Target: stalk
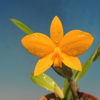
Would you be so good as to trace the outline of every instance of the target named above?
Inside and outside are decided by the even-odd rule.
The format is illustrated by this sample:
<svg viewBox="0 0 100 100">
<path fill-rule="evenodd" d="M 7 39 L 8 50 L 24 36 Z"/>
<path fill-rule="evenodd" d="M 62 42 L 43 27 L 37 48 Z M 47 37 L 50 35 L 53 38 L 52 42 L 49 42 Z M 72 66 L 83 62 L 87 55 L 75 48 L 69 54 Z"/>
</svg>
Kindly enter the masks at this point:
<svg viewBox="0 0 100 100">
<path fill-rule="evenodd" d="M 77 92 L 77 87 L 75 83 L 74 84 L 72 80 L 70 80 L 69 83 L 70 88 L 72 92 L 73 98 L 75 100 L 79 100 Z"/>
</svg>

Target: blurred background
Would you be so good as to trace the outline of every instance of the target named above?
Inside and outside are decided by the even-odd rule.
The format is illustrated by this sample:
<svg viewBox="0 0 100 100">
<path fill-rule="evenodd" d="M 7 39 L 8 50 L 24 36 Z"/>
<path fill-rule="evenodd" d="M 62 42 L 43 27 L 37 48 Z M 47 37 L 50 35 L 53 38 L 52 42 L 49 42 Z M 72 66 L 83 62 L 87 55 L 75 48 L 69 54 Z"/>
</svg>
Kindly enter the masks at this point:
<svg viewBox="0 0 100 100">
<path fill-rule="evenodd" d="M 23 47 L 21 43 L 20 39 L 26 35 L 26 34 L 13 24 L 9 19 L 12 18 L 19 20 L 24 23 L 28 26 L 35 32 L 40 32 L 45 34 L 49 36 L 49 30 L 50 24 L 53 18 L 53 17 L 57 15 L 61 20 L 63 24 L 64 28 L 64 32 L 66 33 L 71 30 L 78 29 L 91 33 L 94 37 L 95 39 L 93 44 L 89 50 L 85 53 L 79 57 L 82 63 L 84 63 L 89 57 L 93 52 L 97 46 L 100 42 L 100 0 L 0 0 L 0 100 L 39 100 L 39 98 L 46 94 L 50 93 L 50 91 L 46 90 L 43 88 L 33 83 L 30 78 L 30 74 L 33 70 L 37 61 L 39 58 L 32 55 L 26 51 Z M 96 60 L 92 65 L 89 70 L 85 75 L 79 82 L 80 91 L 84 92 L 89 93 L 99 98 L 100 98 L 100 60 Z M 60 87 L 64 87 L 63 86 L 64 79 L 56 74 L 51 67 L 50 69 L 45 72 L 47 74 L 53 78 L 58 84 Z"/>
</svg>

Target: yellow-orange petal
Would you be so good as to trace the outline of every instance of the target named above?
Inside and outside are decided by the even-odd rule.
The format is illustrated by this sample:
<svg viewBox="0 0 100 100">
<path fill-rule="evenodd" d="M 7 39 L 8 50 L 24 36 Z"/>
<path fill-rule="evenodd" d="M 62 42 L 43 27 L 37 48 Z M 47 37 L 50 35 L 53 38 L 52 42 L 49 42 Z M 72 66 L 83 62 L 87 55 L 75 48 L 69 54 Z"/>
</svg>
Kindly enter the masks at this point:
<svg viewBox="0 0 100 100">
<path fill-rule="evenodd" d="M 65 65 L 73 69 L 80 71 L 82 71 L 82 66 L 80 60 L 79 61 L 78 57 L 75 57 L 69 56 L 64 53 L 62 53 L 63 60 L 62 61 Z"/>
<path fill-rule="evenodd" d="M 39 60 L 36 65 L 34 72 L 34 76 L 36 76 L 44 72 L 49 68 L 50 68 L 53 63 L 53 60 L 51 59 L 53 55 L 53 53 L 50 54 L 40 59 Z"/>
<path fill-rule="evenodd" d="M 62 24 L 60 20 L 57 16 L 55 16 L 51 23 L 50 30 L 50 37 L 54 43 L 56 45 L 60 44 L 59 43 L 62 39 L 64 32 L 63 33 L 63 28 Z"/>
<path fill-rule="evenodd" d="M 59 47 L 60 47 L 62 51 L 68 55 L 73 56 L 77 56 L 84 53 L 84 52 L 88 50 L 88 48 L 92 45 L 94 38 L 91 34 L 80 30 L 73 30 L 69 32 L 63 37 L 63 38 Z"/>
<path fill-rule="evenodd" d="M 23 37 L 21 41 L 23 45 L 26 49 L 27 51 L 36 56 L 43 57 L 47 55 L 53 51 L 55 47 L 52 41 L 49 37 L 44 34 L 40 33 L 33 33 L 33 34 L 25 36 L 26 37 Z"/>
</svg>

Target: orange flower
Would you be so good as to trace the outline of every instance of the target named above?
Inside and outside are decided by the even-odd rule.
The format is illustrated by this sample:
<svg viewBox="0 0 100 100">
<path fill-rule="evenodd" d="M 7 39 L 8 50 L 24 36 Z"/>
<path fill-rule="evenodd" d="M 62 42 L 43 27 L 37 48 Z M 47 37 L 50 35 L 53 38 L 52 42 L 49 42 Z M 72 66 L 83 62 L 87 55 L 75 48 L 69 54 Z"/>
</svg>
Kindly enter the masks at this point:
<svg viewBox="0 0 100 100">
<path fill-rule="evenodd" d="M 79 30 L 73 30 L 64 35 L 63 27 L 61 22 L 59 18 L 56 16 L 55 16 L 51 23 L 50 30 L 50 38 L 44 34 L 40 33 L 34 33 L 30 35 L 28 35 L 22 38 L 22 40 L 21 40 L 23 45 L 26 49 L 29 52 L 33 55 L 41 57 L 37 63 L 35 68 L 34 75 L 35 76 L 36 76 L 42 73 L 47 70 L 47 69 L 53 65 L 54 67 L 58 66 L 62 67 L 62 62 L 69 67 L 76 70 L 80 71 L 82 70 L 82 66 L 79 59 L 76 56 L 83 54 L 87 49 L 91 46 L 94 39 L 92 35 L 89 33 Z"/>
</svg>

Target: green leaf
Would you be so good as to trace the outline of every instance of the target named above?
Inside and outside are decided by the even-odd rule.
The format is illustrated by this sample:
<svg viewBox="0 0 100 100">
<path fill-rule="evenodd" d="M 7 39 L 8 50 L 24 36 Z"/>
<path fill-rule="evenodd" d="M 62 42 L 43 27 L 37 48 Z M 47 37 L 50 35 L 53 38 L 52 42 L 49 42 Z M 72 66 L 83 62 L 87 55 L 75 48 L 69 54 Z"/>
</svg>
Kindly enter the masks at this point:
<svg viewBox="0 0 100 100">
<path fill-rule="evenodd" d="M 59 86 L 55 84 L 54 88 L 54 92 L 61 98 L 59 99 L 63 99 L 64 98 L 64 94 L 60 87 Z"/>
<path fill-rule="evenodd" d="M 34 33 L 30 28 L 23 23 L 18 20 L 14 19 L 11 18 L 10 20 L 18 27 L 27 34 L 31 34 Z"/>
<path fill-rule="evenodd" d="M 77 71 L 79 72 L 77 72 L 75 77 L 75 81 L 77 81 L 83 77 L 88 70 L 93 61 L 95 61 L 99 59 L 100 57 L 100 44 L 99 44 L 93 53 L 90 57 L 83 65 L 83 67 L 82 72 Z"/>
<path fill-rule="evenodd" d="M 33 71 L 30 75 L 31 78 L 34 83 L 44 88 L 53 92 L 54 92 L 54 88 L 55 84 L 57 85 L 55 81 L 45 74 L 43 73 L 37 76 L 34 76 L 33 73 Z"/>
<path fill-rule="evenodd" d="M 57 66 L 55 67 L 52 66 L 53 69 L 61 76 L 68 79 L 70 82 L 72 75 L 72 69 L 68 67 L 63 63 L 62 62 L 62 67 Z"/>
<path fill-rule="evenodd" d="M 97 48 L 96 54 L 95 55 L 93 61 L 95 61 L 99 59 L 100 59 L 100 43 Z"/>
</svg>

